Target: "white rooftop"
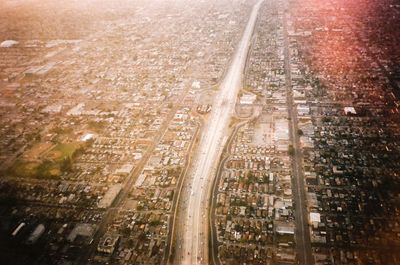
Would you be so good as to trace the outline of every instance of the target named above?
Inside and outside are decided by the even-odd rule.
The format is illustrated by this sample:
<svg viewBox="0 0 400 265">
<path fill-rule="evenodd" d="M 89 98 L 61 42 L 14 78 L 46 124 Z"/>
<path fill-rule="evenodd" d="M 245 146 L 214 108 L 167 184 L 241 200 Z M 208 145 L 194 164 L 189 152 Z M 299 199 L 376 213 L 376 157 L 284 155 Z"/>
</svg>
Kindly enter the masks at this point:
<svg viewBox="0 0 400 265">
<path fill-rule="evenodd" d="M 356 113 L 357 115 L 356 109 L 355 111 L 354 107 L 345 107 L 344 110 L 345 114 L 346 114 L 350 113 L 355 115 Z"/>
<path fill-rule="evenodd" d="M 0 47 L 4 48 L 8 48 L 13 46 L 19 43 L 18 41 L 12 40 L 7 40 L 3 41 L 0 45 Z"/>
<path fill-rule="evenodd" d="M 310 221 L 313 222 L 317 222 L 317 223 L 321 222 L 320 215 L 320 213 L 310 212 Z"/>
<path fill-rule="evenodd" d="M 85 142 L 93 138 L 94 136 L 94 134 L 92 133 L 88 133 L 86 134 L 81 137 L 81 141 L 84 141 Z"/>
</svg>

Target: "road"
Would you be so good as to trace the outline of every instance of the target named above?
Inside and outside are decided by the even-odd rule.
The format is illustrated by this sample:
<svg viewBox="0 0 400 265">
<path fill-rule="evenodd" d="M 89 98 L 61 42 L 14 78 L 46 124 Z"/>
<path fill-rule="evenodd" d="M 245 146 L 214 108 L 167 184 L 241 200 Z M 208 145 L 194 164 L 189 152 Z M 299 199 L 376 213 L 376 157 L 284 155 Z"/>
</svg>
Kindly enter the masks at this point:
<svg viewBox="0 0 400 265">
<path fill-rule="evenodd" d="M 121 191 L 115 199 L 112 204 L 104 213 L 104 215 L 99 225 L 94 237 L 93 242 L 90 247 L 78 260 L 78 264 L 84 265 L 88 264 L 88 260 L 93 257 L 96 253 L 97 246 L 101 237 L 106 233 L 121 208 L 123 208 L 124 204 L 130 193 L 133 188 L 137 178 L 144 168 L 148 162 L 159 142 L 160 143 L 168 129 L 168 127 L 177 112 L 182 106 L 180 102 L 181 97 L 174 102 L 173 107 L 168 115 L 151 143 L 137 166 L 130 172 L 123 184 L 123 187 Z M 188 94 L 190 88 L 189 86 L 182 92 L 182 99 Z"/>
<path fill-rule="evenodd" d="M 177 217 L 178 215 L 179 205 L 178 203 L 180 199 L 182 192 L 184 183 L 184 179 L 188 172 L 191 164 L 192 158 L 192 151 L 196 145 L 196 139 L 198 139 L 198 136 L 202 127 L 202 121 L 196 123 L 196 130 L 193 139 L 190 144 L 188 151 L 188 156 L 186 160 L 184 168 L 181 173 L 179 177 L 177 188 L 174 195 L 172 207 L 172 213 L 169 218 L 169 227 L 170 227 L 167 240 L 167 245 L 164 257 L 165 264 L 169 264 L 173 258 L 174 252 L 173 243 L 175 239 L 176 233 L 176 227 L 180 225 L 179 221 L 180 221 Z"/>
<path fill-rule="evenodd" d="M 132 170 L 123 184 L 123 188 L 113 202 L 110 208 L 106 210 L 97 230 L 94 236 L 93 241 L 90 248 L 79 258 L 78 264 L 87 264 L 89 259 L 95 255 L 97 247 L 101 237 L 106 233 L 112 223 L 118 212 L 122 207 L 134 185 L 138 175 L 140 174 L 150 158 L 157 145 L 161 140 L 164 136 L 167 131 L 168 127 L 174 116 L 179 106 L 175 106 L 168 115 L 165 122 L 164 122 L 155 138 L 155 139 L 152 143 L 147 149 L 139 164 Z"/>
<path fill-rule="evenodd" d="M 287 21 L 286 14 L 284 14 L 284 19 L 283 23 L 284 27 L 284 49 L 285 63 L 284 61 L 285 69 L 285 80 L 287 96 L 288 113 L 290 118 L 289 125 L 290 140 L 294 148 L 294 154 L 292 158 L 292 173 L 293 177 L 292 180 L 293 196 L 295 204 L 295 208 L 296 234 L 295 233 L 296 241 L 296 245 L 299 263 L 303 265 L 309 265 L 313 264 L 312 260 L 310 235 L 308 223 L 308 212 L 305 200 L 306 200 L 303 169 L 301 147 L 298 132 L 298 125 L 297 108 L 294 103 L 293 96 L 291 74 L 290 51 L 287 27 Z"/>
<path fill-rule="evenodd" d="M 238 92 L 241 87 L 243 73 L 251 39 L 260 6 L 263 0 L 259 0 L 254 6 L 251 13 L 242 37 L 238 45 L 230 66 L 221 85 L 213 104 L 213 110 L 211 111 L 209 119 L 205 126 L 200 142 L 197 155 L 194 163 L 190 181 L 183 194 L 187 199 L 187 205 L 184 220 L 184 225 L 180 227 L 180 233 L 183 237 L 182 247 L 177 250 L 179 254 L 175 260 L 181 264 L 208 264 L 208 209 L 211 187 L 223 146 L 223 142 L 226 138 L 229 122 L 234 110 L 235 105 Z"/>
<path fill-rule="evenodd" d="M 215 216 L 215 212 L 218 190 L 218 184 L 220 180 L 221 176 L 227 160 L 230 158 L 231 153 L 231 149 L 232 143 L 235 138 L 237 133 L 240 128 L 254 118 L 254 113 L 250 118 L 239 123 L 235 125 L 234 129 L 229 138 L 226 145 L 224 147 L 223 154 L 219 163 L 218 168 L 215 179 L 214 178 L 211 197 L 211 206 L 209 210 L 210 217 L 209 220 L 210 229 L 211 233 L 210 232 L 211 240 L 210 238 L 211 249 L 210 247 L 212 261 L 208 264 L 220 265 L 221 262 L 218 256 L 218 245 L 217 230 L 215 226 L 215 222 L 216 218 Z"/>
</svg>

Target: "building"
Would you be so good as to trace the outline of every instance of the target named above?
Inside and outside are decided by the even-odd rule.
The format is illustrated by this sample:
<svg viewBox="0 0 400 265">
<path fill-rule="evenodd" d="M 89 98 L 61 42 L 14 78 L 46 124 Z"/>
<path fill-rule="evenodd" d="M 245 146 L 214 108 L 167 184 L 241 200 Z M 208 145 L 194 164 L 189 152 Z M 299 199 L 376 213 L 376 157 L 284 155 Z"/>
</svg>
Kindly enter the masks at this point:
<svg viewBox="0 0 400 265">
<path fill-rule="evenodd" d="M 100 240 L 99 245 L 98 243 L 97 251 L 102 253 L 111 254 L 113 253 L 120 237 L 120 235 L 118 234 L 110 233 L 106 233 Z"/>
</svg>

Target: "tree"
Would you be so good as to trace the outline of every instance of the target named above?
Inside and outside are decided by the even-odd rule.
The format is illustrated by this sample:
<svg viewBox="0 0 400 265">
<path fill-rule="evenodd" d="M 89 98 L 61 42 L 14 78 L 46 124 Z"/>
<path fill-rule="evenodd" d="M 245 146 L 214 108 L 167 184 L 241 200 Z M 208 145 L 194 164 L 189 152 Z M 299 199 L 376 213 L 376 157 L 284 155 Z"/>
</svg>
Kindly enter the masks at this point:
<svg viewBox="0 0 400 265">
<path fill-rule="evenodd" d="M 329 117 L 323 117 L 322 120 L 322 122 L 327 123 L 332 121 L 333 120 Z"/>
<path fill-rule="evenodd" d="M 234 229 L 236 232 L 242 232 L 243 230 L 242 226 L 238 225 L 240 224 L 235 224 Z"/>
<path fill-rule="evenodd" d="M 37 177 L 42 178 L 47 178 L 52 177 L 52 175 L 50 171 L 51 167 L 53 166 L 53 162 L 49 160 L 46 159 L 38 166 L 37 171 Z"/>
<path fill-rule="evenodd" d="M 288 148 L 288 153 L 291 157 L 292 156 L 295 154 L 295 150 L 293 146 L 293 145 L 290 144 Z"/>
<path fill-rule="evenodd" d="M 66 157 L 62 162 L 61 166 L 60 167 L 61 171 L 66 172 L 70 172 L 72 169 L 72 161 L 71 157 Z"/>
<path fill-rule="evenodd" d="M 299 136 L 303 136 L 304 134 L 304 133 L 301 129 L 297 129 L 299 130 L 297 131 Z"/>
</svg>

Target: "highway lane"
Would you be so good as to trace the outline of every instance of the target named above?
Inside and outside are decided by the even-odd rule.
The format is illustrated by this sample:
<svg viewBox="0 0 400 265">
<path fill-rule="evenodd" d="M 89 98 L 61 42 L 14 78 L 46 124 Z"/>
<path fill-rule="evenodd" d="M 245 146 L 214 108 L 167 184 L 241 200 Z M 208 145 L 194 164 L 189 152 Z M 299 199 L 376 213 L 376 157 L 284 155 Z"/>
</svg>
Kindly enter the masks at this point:
<svg viewBox="0 0 400 265">
<path fill-rule="evenodd" d="M 174 251 L 173 244 L 176 234 L 176 227 L 180 225 L 180 220 L 177 219 L 178 211 L 180 206 L 178 203 L 180 199 L 184 185 L 184 178 L 187 174 L 190 169 L 192 158 L 192 150 L 195 148 L 198 136 L 201 132 L 203 121 L 197 122 L 196 120 L 196 130 L 193 139 L 190 144 L 188 151 L 188 156 L 184 168 L 181 173 L 178 179 L 179 179 L 177 187 L 178 190 L 175 192 L 173 200 L 172 214 L 169 219 L 169 227 L 170 225 L 169 233 L 167 241 L 167 245 L 165 253 L 163 258 L 166 264 L 170 263 L 170 259 L 173 260 Z"/>
<path fill-rule="evenodd" d="M 211 185 L 216 172 L 217 164 L 223 148 L 223 142 L 227 133 L 229 122 L 235 106 L 237 94 L 241 86 L 243 73 L 251 39 L 260 6 L 263 0 L 259 0 L 254 6 L 245 29 L 241 40 L 237 48 L 228 71 L 220 87 L 220 89 L 214 101 L 213 107 L 208 122 L 205 126 L 194 165 L 193 170 L 188 188 L 184 194 L 188 200 L 184 225 L 180 227 L 180 231 L 183 236 L 182 248 L 178 259 L 178 263 L 183 264 L 208 264 L 208 221 L 208 205 Z"/>
</svg>

